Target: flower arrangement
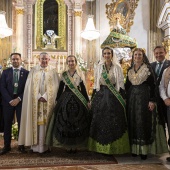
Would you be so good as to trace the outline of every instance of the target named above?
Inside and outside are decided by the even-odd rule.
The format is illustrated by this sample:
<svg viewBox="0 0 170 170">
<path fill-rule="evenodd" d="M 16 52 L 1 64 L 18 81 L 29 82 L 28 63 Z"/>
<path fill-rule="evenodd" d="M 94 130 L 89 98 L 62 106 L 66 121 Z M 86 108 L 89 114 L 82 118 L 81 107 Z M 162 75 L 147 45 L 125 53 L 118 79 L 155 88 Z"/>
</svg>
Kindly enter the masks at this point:
<svg viewBox="0 0 170 170">
<path fill-rule="evenodd" d="M 76 53 L 76 57 L 78 62 L 79 67 L 81 70 L 86 72 L 87 70 L 87 62 L 85 62 L 83 58 L 82 58 L 80 54 Z"/>
<path fill-rule="evenodd" d="M 12 125 L 12 139 L 18 139 L 18 122 L 16 122 L 16 123 Z"/>
</svg>

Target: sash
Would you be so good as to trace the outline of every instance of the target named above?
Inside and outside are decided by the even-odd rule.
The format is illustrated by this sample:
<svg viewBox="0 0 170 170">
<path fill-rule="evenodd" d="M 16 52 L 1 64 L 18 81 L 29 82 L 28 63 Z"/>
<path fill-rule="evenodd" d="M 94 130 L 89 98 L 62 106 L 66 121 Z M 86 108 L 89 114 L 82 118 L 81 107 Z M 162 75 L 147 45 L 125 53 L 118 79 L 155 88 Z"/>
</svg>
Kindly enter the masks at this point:
<svg viewBox="0 0 170 170">
<path fill-rule="evenodd" d="M 103 69 L 102 76 L 106 84 L 109 89 L 116 97 L 119 101 L 123 107 L 126 112 L 126 105 L 124 100 L 117 90 L 115 88 L 111 83 L 108 77 L 106 70 L 105 65 L 103 65 Z"/>
<path fill-rule="evenodd" d="M 66 71 L 62 74 L 65 81 L 70 90 L 76 95 L 86 108 L 88 110 L 87 100 L 85 98 L 80 92 L 73 84 L 70 79 Z"/>
</svg>

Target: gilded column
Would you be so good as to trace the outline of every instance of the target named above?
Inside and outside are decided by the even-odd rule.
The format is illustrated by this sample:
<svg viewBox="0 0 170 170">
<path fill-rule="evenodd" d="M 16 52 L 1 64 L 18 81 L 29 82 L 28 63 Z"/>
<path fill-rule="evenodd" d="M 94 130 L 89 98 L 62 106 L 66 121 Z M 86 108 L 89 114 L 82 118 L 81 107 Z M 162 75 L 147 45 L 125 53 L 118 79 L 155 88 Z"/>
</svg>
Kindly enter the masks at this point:
<svg viewBox="0 0 170 170">
<path fill-rule="evenodd" d="M 68 47 L 68 55 L 73 54 L 74 54 L 73 51 L 74 47 L 73 28 L 74 30 L 73 26 L 74 28 L 73 24 L 74 20 L 73 11 L 74 2 L 73 2 L 69 0 L 64 0 L 64 1 L 67 6 L 67 11 L 68 27 L 67 31 L 68 35 L 67 45 Z"/>
<path fill-rule="evenodd" d="M 75 43 L 74 52 L 75 56 L 76 54 L 80 54 L 81 57 L 82 55 L 82 38 L 80 37 L 82 29 L 82 11 L 80 10 L 75 10 L 74 13 L 74 18 L 75 16 L 74 21 L 74 35 Z"/>
<path fill-rule="evenodd" d="M 24 24 L 24 8 L 22 7 L 17 7 L 16 5 L 16 51 L 22 54 L 20 55 L 23 56 L 24 50 L 24 34 L 23 36 L 24 26 L 23 28 Z"/>
</svg>

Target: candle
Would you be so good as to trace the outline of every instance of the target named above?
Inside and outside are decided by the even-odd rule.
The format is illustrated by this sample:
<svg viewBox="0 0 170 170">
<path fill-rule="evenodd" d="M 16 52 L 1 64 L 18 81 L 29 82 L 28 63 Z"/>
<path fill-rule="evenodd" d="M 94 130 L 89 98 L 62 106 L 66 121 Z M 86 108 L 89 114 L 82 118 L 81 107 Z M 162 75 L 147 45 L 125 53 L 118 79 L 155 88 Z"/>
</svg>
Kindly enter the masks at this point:
<svg viewBox="0 0 170 170">
<path fill-rule="evenodd" d="M 62 56 L 62 60 L 63 64 L 62 70 L 64 71 L 64 56 Z"/>
<path fill-rule="evenodd" d="M 36 55 L 34 55 L 34 66 L 36 66 Z"/>
</svg>

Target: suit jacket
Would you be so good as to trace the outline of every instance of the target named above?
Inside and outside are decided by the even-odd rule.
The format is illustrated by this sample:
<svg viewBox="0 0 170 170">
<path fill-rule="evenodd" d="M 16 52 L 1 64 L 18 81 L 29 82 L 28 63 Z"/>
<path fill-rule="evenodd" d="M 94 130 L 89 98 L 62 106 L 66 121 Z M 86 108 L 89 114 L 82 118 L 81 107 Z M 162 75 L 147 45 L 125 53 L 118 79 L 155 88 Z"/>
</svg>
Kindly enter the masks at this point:
<svg viewBox="0 0 170 170">
<path fill-rule="evenodd" d="M 1 77 L 0 84 L 0 90 L 2 97 L 2 105 L 9 105 L 9 103 L 12 99 L 13 101 L 13 93 L 14 89 L 13 80 L 13 68 L 9 68 L 5 70 L 4 70 Z M 27 78 L 29 71 L 26 70 L 22 68 L 21 67 L 20 74 L 18 85 L 18 89 L 17 96 L 21 98 L 21 102 L 23 98 L 24 89 Z"/>
<path fill-rule="evenodd" d="M 151 63 L 151 66 L 155 74 L 156 80 L 156 85 L 159 86 L 162 76 L 163 72 L 166 68 L 170 66 L 170 60 L 165 60 L 165 61 L 162 67 L 158 78 L 155 72 L 156 67 L 157 63 L 158 62 L 155 62 Z"/>
</svg>

